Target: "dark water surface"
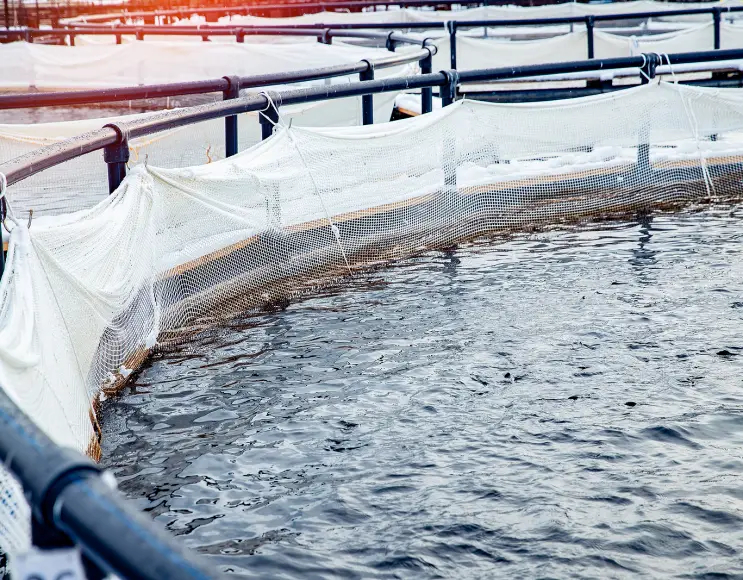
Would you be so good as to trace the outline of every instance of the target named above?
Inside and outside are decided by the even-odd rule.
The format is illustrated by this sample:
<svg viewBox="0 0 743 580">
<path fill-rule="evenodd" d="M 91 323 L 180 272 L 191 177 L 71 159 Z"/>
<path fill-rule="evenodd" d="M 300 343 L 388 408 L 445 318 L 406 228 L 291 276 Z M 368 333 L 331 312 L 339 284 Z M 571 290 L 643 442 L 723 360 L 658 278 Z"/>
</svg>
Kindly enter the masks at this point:
<svg viewBox="0 0 743 580">
<path fill-rule="evenodd" d="M 253 317 L 153 362 L 125 395 L 104 405 L 104 462 L 115 471 L 127 496 L 215 566 L 234 573 L 265 578 L 328 578 L 721 577 L 743 574 L 743 299 L 742 209 L 718 207 L 701 213 L 659 216 L 645 224 L 615 224 L 602 229 L 543 233 L 499 243 L 434 253 L 358 278 L 340 289 L 290 305 L 286 311 Z"/>
</svg>

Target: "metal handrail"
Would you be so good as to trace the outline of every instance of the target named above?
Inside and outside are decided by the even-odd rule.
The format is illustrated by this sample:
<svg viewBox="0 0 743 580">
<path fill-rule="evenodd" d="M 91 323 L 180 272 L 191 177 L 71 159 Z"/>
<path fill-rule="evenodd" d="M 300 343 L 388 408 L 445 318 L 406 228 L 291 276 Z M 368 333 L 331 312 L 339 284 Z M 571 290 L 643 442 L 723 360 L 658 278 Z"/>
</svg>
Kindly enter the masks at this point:
<svg viewBox="0 0 743 580">
<path fill-rule="evenodd" d="M 0 165 L 0 170 L 6 177 L 9 186 L 39 172 L 93 151 L 115 146 L 127 146 L 126 138 L 133 138 L 213 119 L 232 116 L 251 111 L 261 111 L 260 119 L 263 124 L 270 108 L 286 105 L 405 90 L 441 87 L 444 106 L 451 102 L 452 87 L 457 84 L 532 77 L 554 74 L 627 68 L 641 68 L 648 77 L 655 76 L 655 69 L 660 63 L 660 57 L 654 53 L 636 56 L 608 59 L 596 59 L 559 63 L 462 71 L 449 71 L 353 83 L 271 92 L 270 97 L 264 94 L 255 94 L 226 101 L 169 111 L 141 120 L 104 127 L 77 137 L 44 147 L 4 163 Z M 668 58 L 671 65 L 687 63 L 734 59 L 743 59 L 743 49 L 670 54 Z"/>
<path fill-rule="evenodd" d="M 93 90 L 42 92 L 11 94 L 0 94 L 0 109 L 36 108 L 48 106 L 76 105 L 202 94 L 228 91 L 230 87 L 230 77 L 223 77 L 218 79 Z M 383 69 L 410 63 L 419 62 L 437 51 L 434 45 L 426 44 L 425 48 L 373 59 L 366 59 L 354 63 L 279 73 L 273 73 L 243 77 L 236 77 L 240 89 L 254 88 L 332 78 L 365 72 L 371 69 Z M 395 42 L 403 42 L 419 45 L 424 44 L 418 39 L 413 39 L 399 35 L 393 35 Z M 382 40 L 389 38 L 388 34 L 380 33 L 375 36 Z M 330 36 L 334 35 L 334 30 L 328 30 Z"/>
</svg>

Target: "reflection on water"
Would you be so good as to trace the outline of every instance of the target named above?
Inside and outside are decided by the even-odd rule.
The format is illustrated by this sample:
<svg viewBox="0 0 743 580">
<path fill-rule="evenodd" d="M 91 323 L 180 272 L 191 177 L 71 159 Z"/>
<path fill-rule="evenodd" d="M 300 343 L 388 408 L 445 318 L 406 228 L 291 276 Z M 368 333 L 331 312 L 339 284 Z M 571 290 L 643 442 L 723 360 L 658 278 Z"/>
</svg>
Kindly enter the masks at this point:
<svg viewBox="0 0 743 580">
<path fill-rule="evenodd" d="M 743 473 L 743 262 L 738 208 L 718 208 L 698 214 L 669 215 L 595 230 L 551 232 L 492 244 L 434 253 L 367 275 L 281 311 L 247 318 L 154 361 L 121 398 L 104 405 L 104 462 L 116 472 L 124 492 L 161 524 L 224 571 L 267 578 L 472 577 L 701 577 L 742 574 Z"/>
</svg>

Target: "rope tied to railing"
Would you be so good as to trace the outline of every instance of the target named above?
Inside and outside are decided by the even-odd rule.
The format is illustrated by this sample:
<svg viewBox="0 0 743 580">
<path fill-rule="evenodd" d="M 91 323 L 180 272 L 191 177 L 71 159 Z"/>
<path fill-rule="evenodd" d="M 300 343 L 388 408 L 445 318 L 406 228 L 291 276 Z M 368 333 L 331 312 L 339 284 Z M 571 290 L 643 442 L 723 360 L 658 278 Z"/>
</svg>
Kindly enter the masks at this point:
<svg viewBox="0 0 743 580">
<path fill-rule="evenodd" d="M 687 101 L 686 96 L 682 89 L 679 90 L 678 79 L 673 68 L 668 54 L 664 53 L 658 55 L 661 65 L 665 56 L 673 82 L 681 99 L 682 105 L 692 132 L 699 157 L 706 190 L 708 196 L 716 195 L 716 190 L 707 165 L 706 158 L 700 146 L 699 130 L 698 121 L 692 107 Z"/>
</svg>

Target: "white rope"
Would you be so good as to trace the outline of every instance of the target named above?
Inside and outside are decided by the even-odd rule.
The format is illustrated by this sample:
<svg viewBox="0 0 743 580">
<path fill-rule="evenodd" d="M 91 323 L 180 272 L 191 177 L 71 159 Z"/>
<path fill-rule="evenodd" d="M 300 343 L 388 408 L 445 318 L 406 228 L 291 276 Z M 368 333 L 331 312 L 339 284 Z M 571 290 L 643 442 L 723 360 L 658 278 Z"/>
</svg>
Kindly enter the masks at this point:
<svg viewBox="0 0 743 580">
<path fill-rule="evenodd" d="M 675 86 L 680 98 L 691 130 L 694 137 L 695 143 L 699 157 L 706 190 L 709 197 L 716 196 L 716 191 L 706 161 L 706 159 L 700 145 L 698 122 L 692 106 L 688 103 L 685 95 L 683 89 L 679 87 L 677 78 L 670 61 L 668 54 L 664 53 L 659 55 L 661 64 L 665 56 Z"/>
<path fill-rule="evenodd" d="M 329 223 L 333 234 L 343 257 L 349 275 L 353 275 L 351 268 L 341 241 L 339 228 L 333 222 L 322 195 L 319 187 L 305 159 L 303 154 L 294 137 L 294 131 L 291 127 L 287 127 L 286 131 L 301 161 L 305 168 L 317 195 L 320 200 L 322 208 Z"/>
<path fill-rule="evenodd" d="M 272 108 L 276 111 L 277 117 L 276 121 L 265 115 L 264 114 L 264 118 L 274 126 L 283 127 L 287 127 L 280 109 L 281 102 L 278 104 L 275 103 L 270 93 L 262 90 L 259 94 L 264 96 L 267 100 L 268 104 L 264 109 L 259 110 L 259 113 L 265 112 Z"/>
</svg>

